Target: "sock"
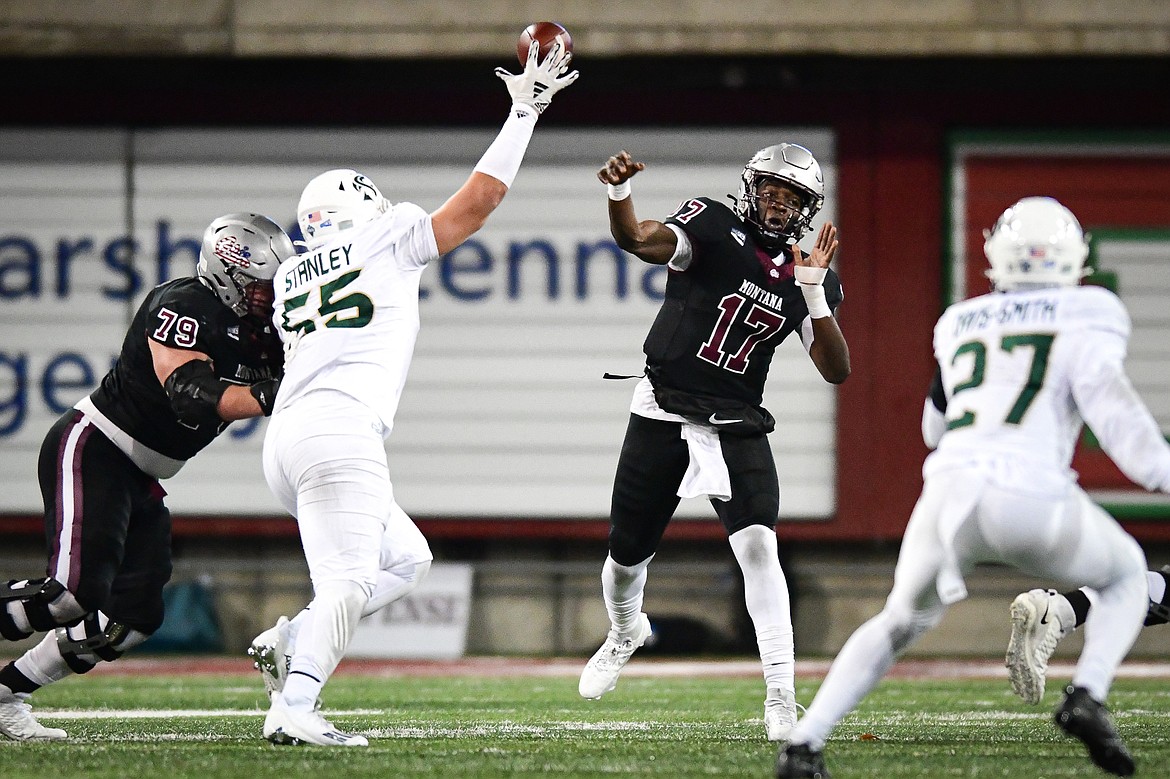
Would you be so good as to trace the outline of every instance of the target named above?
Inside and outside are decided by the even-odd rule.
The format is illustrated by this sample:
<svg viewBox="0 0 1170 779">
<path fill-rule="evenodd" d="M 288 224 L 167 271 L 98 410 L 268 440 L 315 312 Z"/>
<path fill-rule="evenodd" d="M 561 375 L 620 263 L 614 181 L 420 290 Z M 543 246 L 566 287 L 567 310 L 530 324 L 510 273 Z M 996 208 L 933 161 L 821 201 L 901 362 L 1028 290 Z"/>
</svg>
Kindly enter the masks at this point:
<svg viewBox="0 0 1170 779">
<path fill-rule="evenodd" d="M 872 618 L 854 632 L 831 665 L 830 670 L 807 710 L 788 737 L 789 743 L 804 743 L 815 751 L 823 751 L 826 740 L 834 727 L 873 689 L 893 664 L 895 659 L 891 630 L 884 612 Z"/>
<path fill-rule="evenodd" d="M 1147 571 L 1147 579 L 1149 590 L 1149 599 L 1155 603 L 1166 604 L 1165 596 L 1167 591 L 1167 582 L 1170 575 L 1164 571 Z"/>
<path fill-rule="evenodd" d="M 324 685 L 325 679 L 320 679 L 301 672 L 290 672 L 287 677 L 285 685 L 281 693 L 282 703 L 288 708 L 298 710 L 312 709 Z"/>
<path fill-rule="evenodd" d="M 1096 602 L 1086 618 L 1085 641 L 1072 681 L 1073 685 L 1085 688 L 1094 699 L 1100 702 L 1105 701 L 1117 669 L 1132 645 L 1142 627 L 1137 617 L 1146 613 L 1149 603 L 1145 570 L 1138 575 L 1128 575 L 1095 592 Z"/>
<path fill-rule="evenodd" d="M 743 574 L 746 606 L 754 626 L 767 688 L 779 688 L 794 692 L 794 645 L 789 596 L 786 580 L 778 558 L 777 538 L 773 529 L 760 525 L 752 525 L 731 535 L 728 539 Z"/>
<path fill-rule="evenodd" d="M 15 662 L 10 662 L 0 670 L 0 697 L 4 696 L 4 688 L 11 694 L 29 694 L 36 691 L 40 686 L 31 680 L 16 668 Z"/>
<path fill-rule="evenodd" d="M 611 624 L 620 636 L 633 634 L 642 609 L 648 564 L 653 559 L 652 555 L 644 560 L 631 566 L 623 566 L 614 561 L 611 556 L 607 556 L 602 573 L 603 597 Z"/>
<path fill-rule="evenodd" d="M 312 603 L 310 603 L 290 620 L 288 627 L 286 650 L 290 656 L 294 653 L 296 642 L 301 628 L 309 616 Z"/>
<path fill-rule="evenodd" d="M 61 654 L 55 632 L 48 632 L 41 641 L 14 662 L 14 667 L 39 687 L 59 681 L 75 673 L 68 665 Z"/>
<path fill-rule="evenodd" d="M 1084 624 L 1087 618 L 1091 605 L 1090 599 L 1084 591 L 1079 590 L 1061 594 L 1068 602 L 1072 608 L 1075 615 L 1075 622 L 1073 629 L 1077 628 Z"/>
<path fill-rule="evenodd" d="M 284 706 L 295 709 L 312 709 L 324 685 L 342 658 L 368 599 L 368 593 L 357 582 L 343 581 L 328 581 L 316 586 L 317 593 L 300 626 L 296 650 L 292 657 L 287 681 L 281 696 Z"/>
<path fill-rule="evenodd" d="M 886 608 L 855 631 L 831 665 L 829 672 L 806 712 L 788 738 L 789 743 L 802 743 L 817 751 L 823 750 L 825 741 L 833 729 L 880 681 L 893 665 L 897 656 L 942 619 L 946 608 L 938 605 L 923 611 L 891 612 L 888 600 Z"/>
<path fill-rule="evenodd" d="M 1170 580 L 1170 572 L 1163 571 L 1147 571 L 1147 577 L 1149 592 L 1150 605 L 1144 625 L 1148 626 L 1166 624 L 1170 621 L 1170 602 L 1167 585 Z"/>
</svg>

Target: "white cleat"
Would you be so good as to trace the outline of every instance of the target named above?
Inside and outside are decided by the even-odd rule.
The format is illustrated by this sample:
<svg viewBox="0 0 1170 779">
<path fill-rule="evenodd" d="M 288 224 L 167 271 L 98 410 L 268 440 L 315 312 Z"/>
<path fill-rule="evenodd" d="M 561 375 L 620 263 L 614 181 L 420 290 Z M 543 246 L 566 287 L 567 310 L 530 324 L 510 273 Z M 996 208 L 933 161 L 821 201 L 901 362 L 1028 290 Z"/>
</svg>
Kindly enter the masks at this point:
<svg viewBox="0 0 1170 779">
<path fill-rule="evenodd" d="M 1055 602 L 1059 595 L 1055 590 L 1034 589 L 1016 596 L 1009 610 L 1012 626 L 1005 662 L 1013 691 L 1028 704 L 1039 704 L 1044 694 L 1048 662 L 1057 644 L 1071 629 L 1065 627 L 1058 613 L 1059 605 Z"/>
<path fill-rule="evenodd" d="M 283 690 L 291 660 L 288 649 L 289 619 L 281 615 L 274 626 L 262 632 L 254 638 L 246 653 L 254 659 L 254 666 L 260 673 L 270 701 Z"/>
<path fill-rule="evenodd" d="M 29 701 L 30 694 L 24 693 L 10 693 L 8 686 L 0 686 L 0 735 L 11 741 L 55 741 L 67 739 L 67 733 L 63 729 L 45 727 L 38 722 L 32 713 Z"/>
<path fill-rule="evenodd" d="M 579 692 L 582 697 L 589 699 L 597 699 L 615 688 L 620 673 L 636 649 L 642 646 L 653 632 L 647 614 L 640 613 L 634 634 L 622 638 L 612 626 L 605 641 L 587 663 L 582 673 L 579 684 Z"/>
<path fill-rule="evenodd" d="M 795 695 L 793 691 L 780 688 L 768 688 L 764 708 L 764 727 L 768 741 L 773 742 L 785 741 L 790 732 L 796 726 L 798 715 L 798 705 L 795 700 Z"/>
<path fill-rule="evenodd" d="M 267 713 L 263 728 L 264 738 L 273 744 L 294 746 L 305 744 L 336 747 L 361 747 L 368 746 L 368 740 L 363 736 L 341 732 L 316 711 L 299 711 L 287 708 L 279 702 L 274 702 Z"/>
</svg>

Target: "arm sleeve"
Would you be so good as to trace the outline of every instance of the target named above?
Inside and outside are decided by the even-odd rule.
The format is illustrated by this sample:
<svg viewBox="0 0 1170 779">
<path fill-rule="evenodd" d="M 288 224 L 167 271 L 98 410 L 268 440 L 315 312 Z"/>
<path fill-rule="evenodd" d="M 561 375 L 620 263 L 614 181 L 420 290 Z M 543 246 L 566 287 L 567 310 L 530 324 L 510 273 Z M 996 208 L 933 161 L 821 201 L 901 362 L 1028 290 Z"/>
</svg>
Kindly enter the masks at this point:
<svg viewBox="0 0 1170 779">
<path fill-rule="evenodd" d="M 924 403 L 921 427 L 924 442 L 929 448 L 933 449 L 937 447 L 946 429 L 945 413 L 947 405 L 947 401 L 941 378 L 941 369 L 936 365 L 936 370 L 929 389 L 928 395 Z"/>
<path fill-rule="evenodd" d="M 1170 492 L 1170 449 L 1156 421 L 1126 375 L 1123 365 L 1127 339 L 1115 330 L 1107 331 L 1098 329 L 1077 340 L 1077 356 L 1072 381 L 1073 395 L 1082 417 L 1092 430 L 1106 453 L 1127 477 L 1150 490 Z"/>
<path fill-rule="evenodd" d="M 686 232 L 677 225 L 669 223 L 665 225 L 677 236 L 677 242 L 675 252 L 667 263 L 669 268 L 676 271 L 686 271 L 692 263 L 694 255 L 693 246 Z"/>
</svg>

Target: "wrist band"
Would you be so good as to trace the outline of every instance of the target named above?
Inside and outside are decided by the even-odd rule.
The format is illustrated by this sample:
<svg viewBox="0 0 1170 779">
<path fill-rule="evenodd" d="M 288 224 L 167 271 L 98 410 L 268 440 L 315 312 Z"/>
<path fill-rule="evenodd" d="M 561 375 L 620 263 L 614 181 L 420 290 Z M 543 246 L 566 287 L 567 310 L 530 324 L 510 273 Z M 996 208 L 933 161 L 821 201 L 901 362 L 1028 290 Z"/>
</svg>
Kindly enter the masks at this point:
<svg viewBox="0 0 1170 779">
<path fill-rule="evenodd" d="M 522 103 L 514 103 L 497 137 L 484 153 L 474 170 L 495 178 L 510 188 L 519 169 L 536 124 L 537 114 L 532 107 Z"/>
<path fill-rule="evenodd" d="M 617 201 L 623 200 L 631 196 L 631 186 L 628 180 L 617 185 L 607 184 L 608 196 L 610 200 Z"/>
<path fill-rule="evenodd" d="M 827 303 L 825 291 L 823 286 L 817 285 L 799 284 L 802 293 L 811 318 L 816 319 L 831 316 L 831 311 Z"/>
</svg>

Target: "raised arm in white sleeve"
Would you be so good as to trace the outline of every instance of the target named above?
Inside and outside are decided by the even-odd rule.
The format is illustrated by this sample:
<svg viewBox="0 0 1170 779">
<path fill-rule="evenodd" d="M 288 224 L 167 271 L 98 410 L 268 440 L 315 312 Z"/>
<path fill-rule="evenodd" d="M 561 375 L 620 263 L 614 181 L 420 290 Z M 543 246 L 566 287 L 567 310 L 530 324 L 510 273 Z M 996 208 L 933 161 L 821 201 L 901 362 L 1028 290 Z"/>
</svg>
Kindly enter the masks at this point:
<svg viewBox="0 0 1170 779">
<path fill-rule="evenodd" d="M 1072 383 L 1073 396 L 1083 418 L 1111 459 L 1128 478 L 1150 490 L 1170 492 L 1170 448 L 1154 418 L 1126 375 L 1123 365 L 1127 339 L 1118 333 L 1093 329 L 1079 343 L 1080 353 Z"/>
</svg>

